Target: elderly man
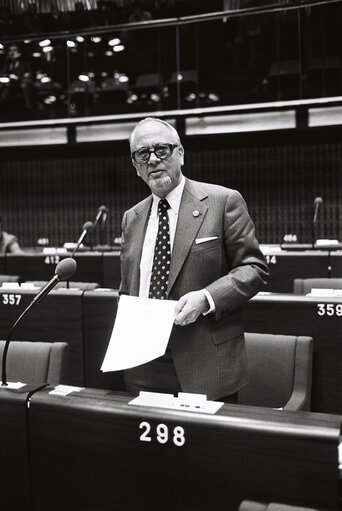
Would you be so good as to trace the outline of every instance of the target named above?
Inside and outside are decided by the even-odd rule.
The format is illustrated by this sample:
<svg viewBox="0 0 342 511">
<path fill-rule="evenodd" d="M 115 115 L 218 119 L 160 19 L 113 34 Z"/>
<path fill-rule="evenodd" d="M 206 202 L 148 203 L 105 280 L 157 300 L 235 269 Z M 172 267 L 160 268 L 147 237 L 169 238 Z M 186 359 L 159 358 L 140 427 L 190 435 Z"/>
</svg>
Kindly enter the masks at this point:
<svg viewBox="0 0 342 511">
<path fill-rule="evenodd" d="M 125 213 L 122 222 L 122 243 L 121 260 L 122 280 L 120 290 L 122 294 L 160 299 L 178 300 L 175 321 L 165 355 L 149 363 L 124 371 L 127 391 L 136 395 L 140 390 L 173 393 L 181 391 L 206 394 L 209 399 L 237 402 L 237 393 L 248 381 L 247 361 L 240 307 L 263 287 L 267 280 L 268 269 L 255 237 L 254 226 L 242 197 L 237 191 L 219 186 L 193 181 L 183 176 L 184 151 L 177 132 L 171 125 L 160 119 L 146 118 L 138 123 L 131 135 L 130 143 L 132 162 L 138 174 L 152 191 L 151 195 Z"/>
</svg>

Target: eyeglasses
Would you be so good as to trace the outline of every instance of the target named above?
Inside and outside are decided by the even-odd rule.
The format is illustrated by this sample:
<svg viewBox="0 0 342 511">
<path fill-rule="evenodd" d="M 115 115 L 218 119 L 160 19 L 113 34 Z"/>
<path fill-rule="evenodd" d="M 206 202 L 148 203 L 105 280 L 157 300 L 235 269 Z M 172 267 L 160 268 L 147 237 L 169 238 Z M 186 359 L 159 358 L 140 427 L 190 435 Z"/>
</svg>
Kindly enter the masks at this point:
<svg viewBox="0 0 342 511">
<path fill-rule="evenodd" d="M 154 153 L 158 159 L 162 159 L 161 160 L 169 158 L 172 154 L 174 150 L 178 145 L 174 144 L 163 143 L 161 144 L 157 144 L 152 148 L 143 147 L 132 153 L 131 156 L 134 161 L 139 164 L 146 163 L 148 162 L 152 153 Z"/>
</svg>

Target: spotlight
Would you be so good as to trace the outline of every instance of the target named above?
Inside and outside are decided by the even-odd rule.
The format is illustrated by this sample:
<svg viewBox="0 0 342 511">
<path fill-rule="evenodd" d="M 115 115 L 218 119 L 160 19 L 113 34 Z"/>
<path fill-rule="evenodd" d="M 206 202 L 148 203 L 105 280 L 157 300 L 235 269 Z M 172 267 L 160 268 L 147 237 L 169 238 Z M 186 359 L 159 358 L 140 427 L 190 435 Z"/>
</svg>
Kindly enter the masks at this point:
<svg viewBox="0 0 342 511">
<path fill-rule="evenodd" d="M 51 43 L 52 42 L 48 39 L 44 39 L 46 40 L 43 40 L 39 42 L 39 46 L 43 48 L 44 47 L 49 46 Z"/>
<path fill-rule="evenodd" d="M 108 44 L 110 46 L 115 46 L 120 45 L 121 41 L 119 38 L 114 38 L 110 40 L 109 39 Z"/>
<path fill-rule="evenodd" d="M 43 51 L 44 53 L 48 53 L 53 51 L 53 47 L 51 46 L 45 46 L 44 48 L 43 46 Z"/>
<path fill-rule="evenodd" d="M 119 82 L 121 83 L 125 83 L 129 81 L 129 77 L 127 75 L 123 74 L 122 73 L 119 77 Z"/>
<path fill-rule="evenodd" d="M 49 83 L 51 82 L 51 78 L 45 75 L 46 76 L 44 76 L 40 79 L 41 83 Z"/>
<path fill-rule="evenodd" d="M 41 57 L 41 53 L 36 51 L 32 53 L 32 55 L 34 58 L 38 58 Z"/>
<path fill-rule="evenodd" d="M 0 77 L 0 83 L 9 83 L 10 80 L 9 77 L 2 76 L 4 77 Z"/>
<path fill-rule="evenodd" d="M 88 82 L 90 79 L 88 75 L 84 73 L 81 73 L 78 77 L 79 80 L 83 82 Z"/>
<path fill-rule="evenodd" d="M 123 45 L 116 45 L 118 46 L 114 46 L 113 49 L 114 52 L 120 52 L 124 50 L 125 48 L 125 46 Z"/>
<path fill-rule="evenodd" d="M 84 40 L 84 37 L 79 35 L 79 36 L 76 37 L 77 42 L 81 43 L 84 42 L 85 38 Z"/>
<path fill-rule="evenodd" d="M 101 37 L 97 36 L 92 36 L 91 39 L 92 42 L 97 43 L 101 42 Z"/>
<path fill-rule="evenodd" d="M 75 48 L 76 46 L 76 45 L 75 41 L 69 40 L 68 39 L 66 43 L 69 48 Z"/>
</svg>

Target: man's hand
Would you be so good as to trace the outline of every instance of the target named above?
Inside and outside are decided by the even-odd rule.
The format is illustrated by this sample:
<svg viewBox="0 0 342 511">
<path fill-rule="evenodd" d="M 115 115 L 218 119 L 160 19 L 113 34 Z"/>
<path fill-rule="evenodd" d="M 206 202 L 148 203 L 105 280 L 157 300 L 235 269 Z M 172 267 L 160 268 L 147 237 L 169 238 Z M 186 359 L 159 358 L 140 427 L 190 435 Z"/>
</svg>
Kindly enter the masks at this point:
<svg viewBox="0 0 342 511">
<path fill-rule="evenodd" d="M 202 290 L 187 293 L 180 298 L 176 306 L 175 310 L 176 316 L 174 322 L 177 325 L 185 326 L 196 321 L 199 315 L 205 312 L 209 309 L 209 305 L 206 297 Z"/>
</svg>

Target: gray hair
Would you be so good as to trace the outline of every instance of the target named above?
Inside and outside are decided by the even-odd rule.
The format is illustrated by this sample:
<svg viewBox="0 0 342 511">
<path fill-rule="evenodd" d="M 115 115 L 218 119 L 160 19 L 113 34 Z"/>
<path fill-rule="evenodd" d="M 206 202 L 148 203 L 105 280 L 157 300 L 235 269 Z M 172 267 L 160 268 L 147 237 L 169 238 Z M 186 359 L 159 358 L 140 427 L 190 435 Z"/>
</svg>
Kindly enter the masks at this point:
<svg viewBox="0 0 342 511">
<path fill-rule="evenodd" d="M 130 148 L 132 148 L 132 143 L 136 130 L 142 125 L 147 122 L 158 122 L 163 125 L 171 132 L 177 143 L 177 144 L 182 145 L 180 139 L 179 135 L 177 131 L 172 125 L 165 121 L 161 119 L 153 117 L 147 117 L 138 122 L 131 133 L 129 140 Z"/>
</svg>

